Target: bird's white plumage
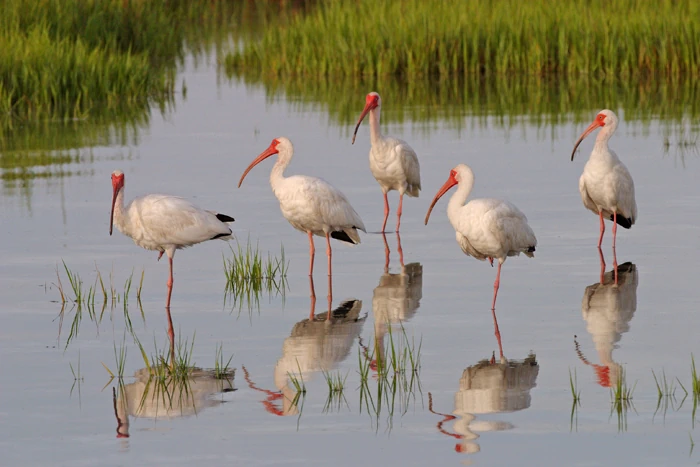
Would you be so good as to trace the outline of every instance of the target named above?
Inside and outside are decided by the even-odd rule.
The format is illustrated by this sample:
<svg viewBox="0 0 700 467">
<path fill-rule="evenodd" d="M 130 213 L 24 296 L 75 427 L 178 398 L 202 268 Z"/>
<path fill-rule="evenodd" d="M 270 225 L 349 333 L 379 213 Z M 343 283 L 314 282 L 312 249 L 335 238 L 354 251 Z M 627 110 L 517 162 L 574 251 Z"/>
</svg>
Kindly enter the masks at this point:
<svg viewBox="0 0 700 467">
<path fill-rule="evenodd" d="M 637 209 L 634 182 L 626 166 L 621 162 L 616 153 L 609 148 L 608 141 L 617 128 L 618 120 L 617 116 L 610 110 L 603 110 L 598 115 L 603 117 L 602 121 L 603 125 L 597 137 L 594 148 L 579 180 L 579 188 L 584 206 L 596 214 L 603 213 L 604 218 L 611 219 L 615 212 L 630 220 L 631 224 L 635 224 L 637 217 Z"/>
<path fill-rule="evenodd" d="M 420 165 L 415 151 L 404 141 L 394 137 L 382 135 L 380 127 L 381 98 L 377 92 L 368 93 L 368 99 L 374 99 L 371 110 L 369 111 L 371 148 L 369 153 L 370 167 L 372 173 L 384 193 L 393 190 L 399 191 L 400 195 L 407 194 L 412 197 L 418 197 L 421 188 L 420 173 Z"/>
<path fill-rule="evenodd" d="M 447 211 L 449 220 L 456 232 L 457 241 L 464 253 L 477 259 L 484 260 L 489 257 L 497 258 L 502 264 L 508 256 L 516 256 L 523 252 L 532 258 L 534 247 L 538 244 L 535 235 L 528 223 L 526 216 L 514 205 L 510 202 L 496 199 L 475 199 L 465 204 L 473 186 L 474 178 L 473 173 L 468 166 L 461 164 L 455 168 L 458 185 L 458 189 L 450 200 Z"/>
<path fill-rule="evenodd" d="M 293 155 L 293 147 L 291 141 L 283 137 L 277 139 L 278 159 L 271 172 L 270 183 L 273 191 L 280 203 L 280 208 L 283 215 L 294 228 L 304 232 L 310 231 L 315 235 L 324 236 L 328 233 L 344 231 L 354 243 L 360 243 L 360 237 L 357 230 L 366 231 L 363 221 L 351 205 L 343 193 L 322 179 L 314 177 L 298 175 L 285 177 L 284 172 Z"/>
<path fill-rule="evenodd" d="M 114 214 L 114 224 L 122 233 L 132 238 L 135 244 L 145 249 L 166 252 L 171 258 L 176 249 L 188 247 L 216 237 L 226 240 L 230 238 L 232 232 L 228 225 L 217 218 L 215 212 L 202 209 L 187 200 L 180 197 L 160 194 L 151 194 L 135 198 L 124 208 L 123 201 L 124 190 L 122 186 L 117 193 Z"/>
</svg>

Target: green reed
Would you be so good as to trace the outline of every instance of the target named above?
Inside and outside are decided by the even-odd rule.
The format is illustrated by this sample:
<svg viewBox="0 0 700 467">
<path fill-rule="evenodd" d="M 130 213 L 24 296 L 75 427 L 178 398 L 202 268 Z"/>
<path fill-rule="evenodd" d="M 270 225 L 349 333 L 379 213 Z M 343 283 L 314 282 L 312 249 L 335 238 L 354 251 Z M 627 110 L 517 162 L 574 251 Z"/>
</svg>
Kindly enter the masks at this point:
<svg viewBox="0 0 700 467">
<path fill-rule="evenodd" d="M 217 344 L 216 348 L 216 352 L 215 363 L 213 372 L 216 379 L 227 379 L 233 376 L 235 370 L 230 368 L 230 364 L 233 358 L 233 354 L 232 353 L 226 362 L 224 359 L 223 348 L 223 344 Z"/>
<path fill-rule="evenodd" d="M 287 273 L 289 265 L 282 245 L 279 256 L 272 256 L 269 252 L 265 258 L 257 245 L 253 246 L 249 237 L 244 248 L 237 240 L 237 248 L 230 247 L 232 255 L 229 259 L 222 255 L 226 284 L 224 293 L 225 301 L 230 298 L 235 308 L 236 304 L 240 310 L 245 302 L 247 303 L 249 310 L 258 305 L 264 291 L 271 297 L 280 293 L 284 296 L 287 286 Z"/>
<path fill-rule="evenodd" d="M 508 73 L 616 76 L 628 77 L 651 73 L 674 76 L 686 73 L 697 76 L 700 68 L 700 3 L 690 0 L 661 0 L 654 2 L 639 0 L 574 0 L 566 2 L 503 0 L 489 2 L 450 0 L 361 0 L 346 2 L 324 0 L 307 14 L 294 17 L 286 24 L 265 30 L 260 40 L 247 42 L 240 51 L 234 51 L 227 59 L 231 67 L 260 69 L 277 76 L 304 75 L 310 79 L 329 76 L 438 77 L 446 78 L 461 74 L 504 74 Z"/>
<path fill-rule="evenodd" d="M 627 413 L 630 408 L 635 410 L 633 403 L 633 395 L 636 384 L 630 388 L 626 380 L 626 373 L 623 369 L 610 389 L 611 405 L 610 417 L 614 413 L 616 414 L 618 426 L 618 431 L 627 431 Z"/>
</svg>

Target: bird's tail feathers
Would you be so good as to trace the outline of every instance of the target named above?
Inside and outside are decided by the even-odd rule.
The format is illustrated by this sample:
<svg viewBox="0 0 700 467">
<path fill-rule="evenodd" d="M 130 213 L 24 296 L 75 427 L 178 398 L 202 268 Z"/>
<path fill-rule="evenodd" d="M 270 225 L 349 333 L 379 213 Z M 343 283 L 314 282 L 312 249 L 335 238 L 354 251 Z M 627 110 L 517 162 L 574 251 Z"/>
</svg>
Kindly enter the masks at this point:
<svg viewBox="0 0 700 467">
<path fill-rule="evenodd" d="M 361 243 L 361 240 L 356 228 L 355 227 L 347 229 L 340 231 L 334 231 L 330 233 L 330 237 L 341 241 L 350 243 L 357 244 Z"/>
<path fill-rule="evenodd" d="M 229 216 L 224 214 L 216 213 L 215 215 L 219 221 L 228 223 L 236 221 L 235 220 L 235 219 Z"/>
</svg>

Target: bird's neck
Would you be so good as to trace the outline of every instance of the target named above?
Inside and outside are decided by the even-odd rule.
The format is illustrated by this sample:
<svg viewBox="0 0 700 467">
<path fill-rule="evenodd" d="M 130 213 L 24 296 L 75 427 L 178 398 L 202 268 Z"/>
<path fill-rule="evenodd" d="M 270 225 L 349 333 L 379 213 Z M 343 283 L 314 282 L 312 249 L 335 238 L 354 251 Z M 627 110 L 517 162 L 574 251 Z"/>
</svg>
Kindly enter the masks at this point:
<svg viewBox="0 0 700 467">
<path fill-rule="evenodd" d="M 372 145 L 382 140 L 382 134 L 380 128 L 380 107 L 376 107 L 370 111 L 369 116 L 370 136 Z"/>
<path fill-rule="evenodd" d="M 114 224 L 120 232 L 127 234 L 128 226 L 128 219 L 125 214 L 124 199 L 124 187 L 121 187 L 117 193 L 114 207 L 113 222 Z"/>
<path fill-rule="evenodd" d="M 456 227 L 455 223 L 459 217 L 460 210 L 464 207 L 466 201 L 470 194 L 473 187 L 474 180 L 473 179 L 473 175 L 467 175 L 459 182 L 457 191 L 452 196 L 448 204 L 447 213 L 450 220 L 454 227 Z"/>
<path fill-rule="evenodd" d="M 610 149 L 608 143 L 615 129 L 611 127 L 604 127 L 599 133 L 596 138 L 594 148 L 590 157 L 600 159 L 609 159 L 618 160 L 614 153 Z"/>
<path fill-rule="evenodd" d="M 277 190 L 284 180 L 285 179 L 284 172 L 290 162 L 291 158 L 291 154 L 280 152 L 278 155 L 277 161 L 273 167 L 270 174 L 270 184 L 273 190 L 273 192 L 277 193 Z"/>
</svg>

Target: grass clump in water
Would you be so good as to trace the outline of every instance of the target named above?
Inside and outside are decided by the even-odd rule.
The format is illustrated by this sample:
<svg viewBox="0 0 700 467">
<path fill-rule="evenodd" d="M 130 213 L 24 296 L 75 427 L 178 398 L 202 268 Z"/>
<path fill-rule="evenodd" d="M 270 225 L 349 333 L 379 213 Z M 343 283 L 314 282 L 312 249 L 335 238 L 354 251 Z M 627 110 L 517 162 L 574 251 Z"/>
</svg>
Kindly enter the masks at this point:
<svg viewBox="0 0 700 467">
<path fill-rule="evenodd" d="M 286 277 L 289 263 L 286 259 L 283 246 L 279 257 L 272 257 L 268 251 L 267 259 L 263 257 L 257 245 L 253 247 L 249 238 L 245 248 L 237 241 L 237 250 L 230 246 L 232 255 L 229 259 L 223 256 L 224 275 L 226 279 L 225 298 L 230 297 L 233 301 L 234 306 L 238 305 L 241 309 L 245 301 L 250 309 L 254 304 L 258 304 L 261 296 L 265 291 L 270 296 L 276 295 L 280 293 L 284 294 L 287 286 Z"/>
<path fill-rule="evenodd" d="M 351 2 L 323 1 L 307 15 L 293 17 L 288 24 L 266 29 L 260 41 L 251 41 L 225 58 L 227 66 L 236 68 L 253 67 L 275 76 L 302 75 L 309 79 L 333 76 L 375 76 L 413 78 L 422 76 L 449 77 L 459 74 L 525 73 L 534 75 L 555 74 L 562 75 L 637 76 L 648 73 L 676 76 L 685 73 L 697 76 L 700 72 L 700 3 L 689 0 L 661 0 L 654 2 L 639 0 L 574 0 L 567 2 L 504 0 L 488 3 L 457 0 L 359 0 Z"/>
</svg>

